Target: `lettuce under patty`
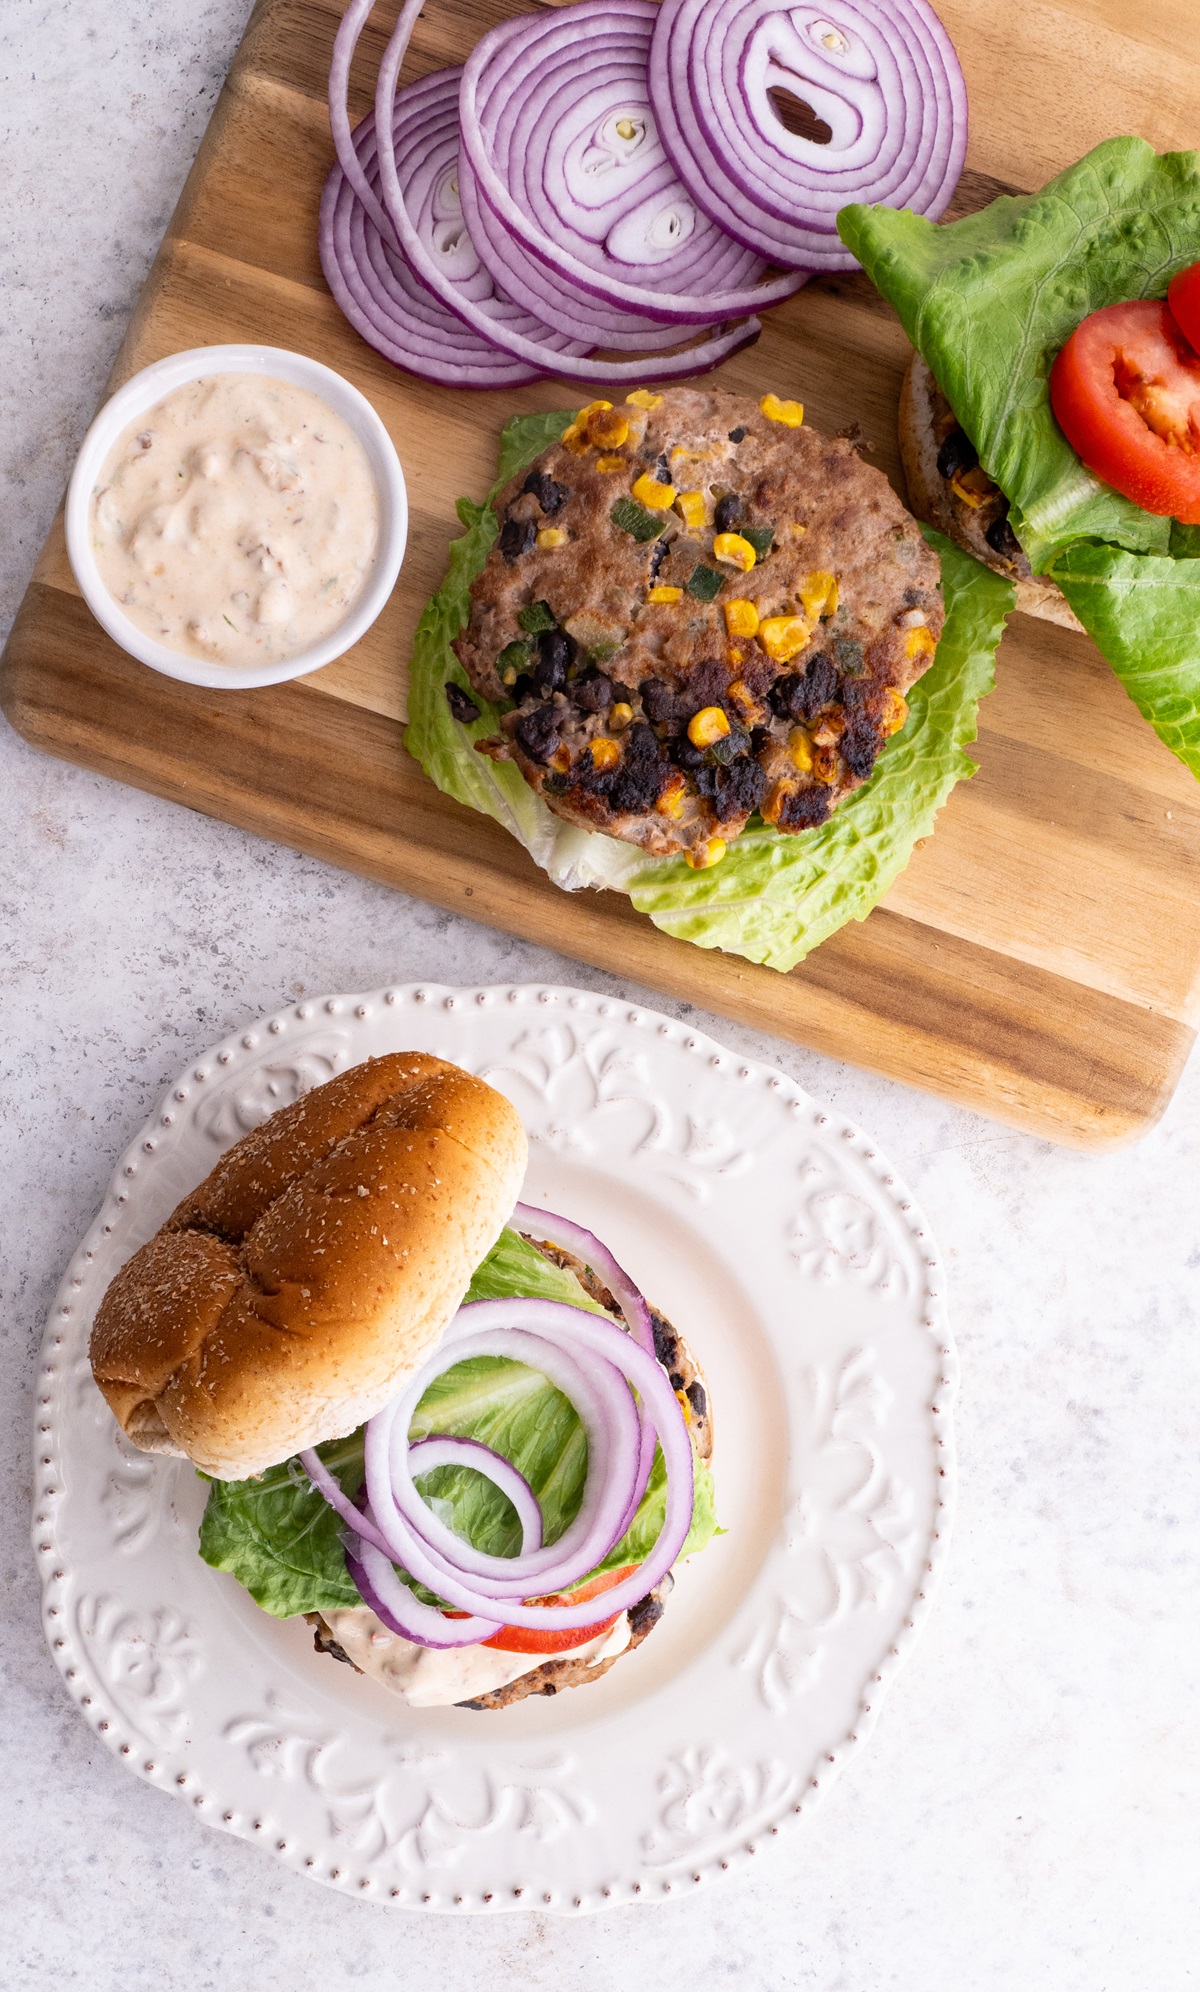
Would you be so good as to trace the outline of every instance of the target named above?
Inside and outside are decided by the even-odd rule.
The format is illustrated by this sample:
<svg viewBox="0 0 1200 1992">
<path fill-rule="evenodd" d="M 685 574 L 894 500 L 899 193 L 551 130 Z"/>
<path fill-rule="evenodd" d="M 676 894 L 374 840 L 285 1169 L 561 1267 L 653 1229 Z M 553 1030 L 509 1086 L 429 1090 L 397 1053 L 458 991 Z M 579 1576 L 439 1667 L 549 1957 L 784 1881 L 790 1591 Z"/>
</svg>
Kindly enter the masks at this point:
<svg viewBox="0 0 1200 1992">
<path fill-rule="evenodd" d="M 212 1483 L 199 1537 L 200 1555 L 211 1565 L 236 1577 L 263 1610 L 280 1617 L 362 1603 L 345 1567 L 341 1520 L 310 1484 L 297 1460 L 289 1460 L 252 1480 Z M 564 1394 L 527 1366 L 502 1358 L 474 1358 L 443 1373 L 422 1397 L 411 1430 L 414 1438 L 436 1433 L 476 1438 L 508 1458 L 528 1480 L 541 1504 L 546 1541 L 557 1541 L 579 1510 L 587 1467 L 587 1441 L 577 1416 Z M 418 1479 L 417 1485 L 442 1519 L 486 1553 L 509 1556 L 519 1549 L 520 1532 L 512 1506 L 488 1480 L 467 1469 L 444 1467 Z M 465 1298 L 470 1301 L 518 1296 L 551 1299 L 603 1314 L 570 1272 L 557 1268 L 508 1228 L 476 1272 Z M 650 1480 L 627 1534 L 596 1569 L 601 1571 L 643 1561 L 660 1533 L 665 1513 L 666 1473 L 658 1448 Z M 352 1499 L 364 1483 L 363 1431 L 318 1447 L 319 1454 Z M 681 1556 L 702 1550 L 717 1531 L 711 1474 L 697 1458 L 693 1520 Z M 419 1598 L 437 1603 L 421 1586 L 413 1586 Z"/>
<path fill-rule="evenodd" d="M 573 414 L 561 411 L 510 420 L 502 434 L 497 482 L 483 505 L 461 498 L 456 509 L 465 534 L 451 545 L 446 579 L 425 610 L 414 637 L 405 746 L 442 791 L 501 822 L 560 887 L 602 886 L 627 892 L 636 908 L 667 933 L 787 972 L 848 919 L 864 919 L 925 838 L 955 783 L 976 771 L 965 747 L 976 738 L 978 703 L 993 685 L 995 651 L 1014 600 L 1014 588 L 930 529 L 922 529 L 941 559 L 946 622 L 933 665 L 908 693 L 909 717 L 904 729 L 885 744 L 868 783 L 840 804 L 826 824 L 795 837 L 777 831 L 756 817 L 711 870 L 693 871 L 681 856 L 662 860 L 598 831 L 584 831 L 557 818 L 512 764 L 494 762 L 474 752 L 474 743 L 499 731 L 500 710 L 475 693 L 449 645 L 468 620 L 471 585 L 487 560 L 499 526 L 492 505 L 504 485 L 559 437 Z M 450 714 L 445 691 L 448 682 L 468 690 L 481 710 L 479 719 L 465 727 Z"/>
<path fill-rule="evenodd" d="M 905 211 L 851 205 L 837 219 L 842 238 L 898 313 L 906 333 L 927 361 L 987 471 L 1010 500 L 1010 521 L 1034 569 L 1052 577 L 1144 716 L 1178 757 L 1200 777 L 1200 532 L 1145 511 L 1086 472 L 1052 416 L 1047 380 L 1055 357 L 1082 319 L 1103 306 L 1138 298 L 1163 299 L 1174 273 L 1200 259 L 1200 153 L 1160 155 L 1144 140 L 1124 136 L 1104 142 L 1032 197 L 1003 197 L 955 224 L 936 225 Z"/>
</svg>

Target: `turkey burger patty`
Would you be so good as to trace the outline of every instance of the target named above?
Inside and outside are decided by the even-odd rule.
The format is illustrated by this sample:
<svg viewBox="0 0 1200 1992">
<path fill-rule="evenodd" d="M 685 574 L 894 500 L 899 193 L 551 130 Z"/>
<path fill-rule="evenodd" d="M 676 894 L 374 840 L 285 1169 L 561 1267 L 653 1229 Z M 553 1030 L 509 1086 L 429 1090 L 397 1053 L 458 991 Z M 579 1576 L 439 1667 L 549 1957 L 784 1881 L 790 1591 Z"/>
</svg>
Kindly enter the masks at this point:
<svg viewBox="0 0 1200 1992">
<path fill-rule="evenodd" d="M 512 761 L 558 816 L 665 856 L 681 852 L 698 868 L 716 862 L 755 811 L 781 831 L 797 833 L 823 823 L 840 800 L 868 779 L 883 742 L 908 716 L 904 693 L 931 662 L 944 619 L 939 562 L 881 472 L 863 463 L 848 440 L 824 438 L 804 423 L 801 406 L 767 394 L 760 403 L 714 390 L 677 389 L 654 395 L 640 390 L 619 407 L 592 403 L 530 470 L 515 477 L 498 498 L 498 539 L 471 590 L 471 616 L 453 648 L 477 692 L 504 707 L 500 736 L 478 744 L 480 752 Z M 459 686 L 447 692 L 459 718 L 471 703 Z"/>
</svg>

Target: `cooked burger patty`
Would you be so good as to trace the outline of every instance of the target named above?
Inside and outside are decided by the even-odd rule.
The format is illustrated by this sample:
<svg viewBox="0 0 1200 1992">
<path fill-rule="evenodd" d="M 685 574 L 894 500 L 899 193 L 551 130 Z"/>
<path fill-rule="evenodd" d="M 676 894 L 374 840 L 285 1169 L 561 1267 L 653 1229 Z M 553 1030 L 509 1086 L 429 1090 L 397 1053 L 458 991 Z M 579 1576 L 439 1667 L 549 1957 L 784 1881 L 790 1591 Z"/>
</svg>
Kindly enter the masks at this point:
<svg viewBox="0 0 1200 1992">
<path fill-rule="evenodd" d="M 803 422 L 799 405 L 767 395 L 760 404 L 718 391 L 678 390 L 583 409 L 560 441 L 500 493 L 498 539 L 472 589 L 469 621 L 453 647 L 475 690 L 504 707 L 500 736 L 477 745 L 496 759 L 511 759 L 559 817 L 666 855 L 682 851 L 698 867 L 716 861 L 755 811 L 782 831 L 796 833 L 823 823 L 839 800 L 868 778 L 884 740 L 907 716 L 904 693 L 930 663 L 943 622 L 939 563 L 881 473 L 863 463 L 847 440 L 824 438 Z M 469 695 L 453 684 L 447 694 L 456 717 L 471 718 Z"/>
<path fill-rule="evenodd" d="M 924 359 L 915 351 L 903 382 L 899 411 L 898 435 L 909 500 L 915 512 L 1001 576 L 1017 583 L 1016 607 L 1076 631 L 1082 628 L 1056 584 L 1045 576 L 1035 575 L 1010 523 L 1008 499 L 979 464 L 977 452 Z"/>
</svg>

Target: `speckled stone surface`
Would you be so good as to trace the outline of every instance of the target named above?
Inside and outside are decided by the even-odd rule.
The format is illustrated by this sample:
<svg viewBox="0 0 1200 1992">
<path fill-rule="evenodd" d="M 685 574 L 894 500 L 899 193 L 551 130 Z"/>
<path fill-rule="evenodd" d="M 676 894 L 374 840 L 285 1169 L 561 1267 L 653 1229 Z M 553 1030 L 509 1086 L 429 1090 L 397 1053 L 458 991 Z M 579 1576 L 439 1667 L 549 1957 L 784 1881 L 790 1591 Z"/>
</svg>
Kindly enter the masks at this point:
<svg viewBox="0 0 1200 1992">
<path fill-rule="evenodd" d="M 922 1198 L 946 1255 L 962 1366 L 960 1515 L 950 1571 L 931 1626 L 891 1698 L 875 1737 L 808 1828 L 763 1854 L 758 1874 L 684 1903 L 570 1923 L 525 1916 L 470 1923 L 384 1914 L 310 1886 L 126 1775 L 79 1721 L 42 1646 L 28 1533 L 30 1377 L 46 1305 L 118 1154 L 175 1070 L 221 1035 L 295 995 L 409 979 L 615 981 L 36 754 L 0 729 L 0 1145 L 4 1196 L 0 1483 L 0 1988 L 141 1992 L 416 1985 L 448 1992 L 607 1992 L 612 1985 L 743 1986 L 750 1992 L 1175 1992 L 1200 1978 L 1200 1735 L 1196 1691 L 1200 1625 L 1200 1070 L 1193 1064 L 1162 1124 L 1135 1149 L 1096 1159 L 1059 1151 L 895 1086 L 698 1015 L 728 1042 L 780 1065 L 873 1130 Z M 0 630 L 7 630 L 133 302 L 244 23 L 247 0 L 4 0 L 0 20 Z"/>
</svg>

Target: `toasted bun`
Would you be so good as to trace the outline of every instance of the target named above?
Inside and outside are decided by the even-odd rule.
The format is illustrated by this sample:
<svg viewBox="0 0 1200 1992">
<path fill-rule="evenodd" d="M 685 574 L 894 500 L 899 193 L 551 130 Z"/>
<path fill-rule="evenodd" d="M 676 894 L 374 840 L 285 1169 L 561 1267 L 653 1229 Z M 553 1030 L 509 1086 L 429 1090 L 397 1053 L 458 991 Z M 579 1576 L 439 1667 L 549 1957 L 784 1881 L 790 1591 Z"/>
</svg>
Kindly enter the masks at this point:
<svg viewBox="0 0 1200 1992">
<path fill-rule="evenodd" d="M 911 510 L 916 516 L 945 534 L 983 564 L 1017 584 L 1016 606 L 1019 610 L 1077 631 L 1083 628 L 1057 586 L 1046 577 L 1033 575 L 1023 555 L 1018 562 L 997 554 L 984 536 L 991 514 L 968 506 L 954 492 L 936 468 L 941 439 L 938 430 L 939 414 L 949 409 L 929 368 L 919 353 L 914 353 L 903 381 L 898 418 L 899 443 Z"/>
<path fill-rule="evenodd" d="M 350 1432 L 382 1406 L 434 1347 L 516 1202 L 525 1169 L 526 1140 L 519 1116 L 502 1094 L 453 1065 L 418 1052 L 372 1059 L 318 1088 L 240 1140 L 113 1280 L 97 1313 L 89 1352 L 96 1381 L 129 1438 L 145 1450 L 184 1454 L 216 1479 L 246 1478 L 322 1440 Z"/>
</svg>

